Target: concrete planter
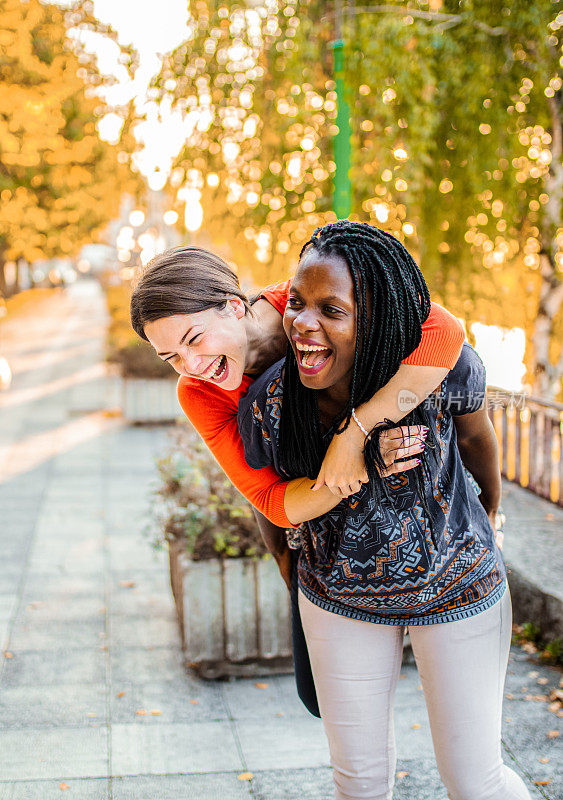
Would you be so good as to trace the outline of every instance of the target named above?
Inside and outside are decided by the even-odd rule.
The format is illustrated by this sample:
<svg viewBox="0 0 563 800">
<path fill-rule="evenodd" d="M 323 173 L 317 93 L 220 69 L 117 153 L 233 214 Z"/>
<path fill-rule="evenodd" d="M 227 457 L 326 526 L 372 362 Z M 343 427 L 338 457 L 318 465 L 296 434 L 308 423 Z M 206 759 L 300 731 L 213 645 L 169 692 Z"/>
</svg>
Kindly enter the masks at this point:
<svg viewBox="0 0 563 800">
<path fill-rule="evenodd" d="M 178 402 L 176 388 L 176 381 L 164 378 L 160 379 L 122 378 L 121 404 L 123 415 L 127 421 L 133 424 L 154 423 L 170 423 L 181 417 L 182 413 Z"/>
<path fill-rule="evenodd" d="M 170 580 L 187 664 L 205 678 L 217 678 L 227 676 L 251 676 L 292 671 L 291 616 L 289 596 L 274 559 L 256 559 L 244 558 L 193 562 L 186 556 L 182 543 L 170 542 L 169 546 Z"/>
</svg>

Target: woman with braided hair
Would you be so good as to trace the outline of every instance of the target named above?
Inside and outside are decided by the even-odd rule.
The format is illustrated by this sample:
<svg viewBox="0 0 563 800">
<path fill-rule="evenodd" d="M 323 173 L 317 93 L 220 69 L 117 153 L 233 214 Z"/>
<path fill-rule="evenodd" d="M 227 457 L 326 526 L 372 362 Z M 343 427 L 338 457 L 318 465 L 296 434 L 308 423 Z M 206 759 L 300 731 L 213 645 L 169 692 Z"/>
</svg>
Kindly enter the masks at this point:
<svg viewBox="0 0 563 800">
<path fill-rule="evenodd" d="M 131 325 L 179 375 L 178 394 L 181 407 L 233 483 L 254 507 L 263 537 L 289 589 L 295 564 L 284 531 L 327 511 L 368 480 L 363 455 L 363 436 L 358 426 L 350 426 L 342 434 L 334 437 L 314 482 L 301 475 L 288 482 L 270 468 L 255 470 L 247 465 L 237 423 L 238 403 L 258 376 L 282 357 L 287 345 L 282 323 L 290 281 L 263 290 L 251 305 L 242 291 L 236 275 L 221 258 L 201 248 L 182 246 L 157 255 L 140 276 L 131 298 Z M 432 303 L 429 315 L 409 341 L 397 371 L 391 380 L 357 409 L 357 417 L 369 428 L 387 418 L 397 422 L 406 414 L 396 402 L 402 391 L 418 402 L 428 396 L 458 360 L 465 335 L 459 322 L 442 307 Z M 424 431 L 418 426 L 391 430 L 382 437 L 382 457 L 388 474 L 411 468 L 424 445 Z M 298 694 L 312 714 L 319 714 L 297 607 L 297 588 L 294 580 L 292 590 L 294 653 Z"/>
<path fill-rule="evenodd" d="M 248 463 L 255 468 L 273 466 L 281 477 L 316 476 L 329 441 L 342 429 L 361 428 L 365 439 L 364 455 L 369 481 L 331 510 L 305 523 L 298 567 L 298 599 L 323 724 L 328 738 L 337 800 L 391 800 L 396 764 L 392 701 L 400 669 L 404 630 L 408 629 L 424 692 L 439 771 L 451 800 L 530 800 L 523 781 L 502 762 L 500 737 L 503 688 L 511 636 L 511 605 L 504 564 L 495 540 L 494 521 L 500 500 L 501 486 L 496 439 L 485 406 L 485 370 L 475 351 L 466 343 L 455 366 L 431 399 L 406 417 L 405 423 L 427 425 L 427 444 L 415 469 L 381 478 L 380 425 L 367 429 L 358 416 L 356 408 L 388 382 L 416 341 L 429 310 L 429 296 L 422 274 L 402 244 L 389 234 L 366 224 L 343 221 L 318 229 L 303 249 L 284 315 L 284 328 L 289 341 L 287 356 L 259 377 L 239 403 L 239 423 Z"/>
</svg>

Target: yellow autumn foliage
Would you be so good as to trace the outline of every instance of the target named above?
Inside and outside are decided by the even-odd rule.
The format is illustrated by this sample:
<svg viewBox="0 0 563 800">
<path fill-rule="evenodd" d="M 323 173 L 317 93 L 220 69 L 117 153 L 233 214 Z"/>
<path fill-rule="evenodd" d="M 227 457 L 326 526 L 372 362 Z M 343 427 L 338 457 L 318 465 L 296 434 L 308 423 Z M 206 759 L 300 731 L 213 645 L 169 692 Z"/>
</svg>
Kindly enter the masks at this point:
<svg viewBox="0 0 563 800">
<path fill-rule="evenodd" d="M 122 193 L 137 194 L 141 181 L 130 169 L 130 156 L 137 146 L 128 119 L 119 145 L 111 145 L 98 138 L 96 124 L 106 107 L 94 88 L 103 82 L 91 57 L 80 50 L 80 43 L 76 36 L 69 36 L 69 28 L 82 24 L 90 30 L 96 30 L 97 22 L 91 15 L 87 3 L 78 3 L 70 10 L 36 0 L 0 0 L 2 27 L 0 38 L 3 55 L 0 85 L 0 197 L 2 204 L 0 219 L 0 273 L 5 261 L 23 258 L 30 262 L 42 258 L 76 254 L 85 242 L 92 242 L 118 212 Z"/>
</svg>

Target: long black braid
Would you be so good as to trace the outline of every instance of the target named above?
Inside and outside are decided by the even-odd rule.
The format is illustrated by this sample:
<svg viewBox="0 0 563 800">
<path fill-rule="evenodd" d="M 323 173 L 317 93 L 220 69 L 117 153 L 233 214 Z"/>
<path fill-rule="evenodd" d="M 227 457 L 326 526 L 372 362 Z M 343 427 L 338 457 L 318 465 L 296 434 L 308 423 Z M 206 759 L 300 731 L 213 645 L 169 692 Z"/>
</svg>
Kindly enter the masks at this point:
<svg viewBox="0 0 563 800">
<path fill-rule="evenodd" d="M 357 309 L 357 332 L 349 401 L 335 420 L 329 433 L 336 434 L 350 425 L 352 409 L 368 400 L 393 377 L 402 362 L 419 344 L 422 336 L 422 326 L 430 311 L 429 292 L 420 270 L 404 246 L 390 234 L 368 224 L 342 220 L 316 229 L 301 251 L 300 258 L 312 250 L 322 257 L 338 256 L 347 264 L 352 278 Z M 300 381 L 297 363 L 292 347 L 288 346 L 285 370 L 283 399 L 280 423 L 280 455 L 284 471 L 290 477 L 307 476 L 314 480 L 320 469 L 330 436 L 323 438 L 320 424 L 317 392 L 304 386 Z M 419 495 L 432 529 L 431 518 L 424 491 L 424 474 L 430 480 L 429 451 L 437 447 L 427 409 L 419 405 L 401 421 L 401 425 L 427 424 L 429 430 L 420 467 L 413 470 Z M 379 432 L 397 425 L 389 419 L 370 432 L 365 444 L 364 455 L 372 489 L 380 498 L 382 493 L 391 500 L 385 480 L 380 478 L 379 471 L 385 468 L 379 444 Z"/>
</svg>

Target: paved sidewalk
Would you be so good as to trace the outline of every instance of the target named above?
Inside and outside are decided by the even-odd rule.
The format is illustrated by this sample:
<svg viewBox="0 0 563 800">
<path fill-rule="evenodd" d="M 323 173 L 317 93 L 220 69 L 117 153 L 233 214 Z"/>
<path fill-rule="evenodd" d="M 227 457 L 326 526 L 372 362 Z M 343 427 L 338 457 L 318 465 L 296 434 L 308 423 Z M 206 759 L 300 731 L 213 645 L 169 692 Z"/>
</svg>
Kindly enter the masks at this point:
<svg viewBox="0 0 563 800">
<path fill-rule="evenodd" d="M 188 674 L 183 667 L 164 553 L 153 552 L 144 533 L 156 456 L 165 448 L 168 434 L 165 428 L 132 428 L 106 410 L 114 406 L 113 384 L 103 380 L 102 343 L 106 320 L 98 286 L 83 281 L 49 299 L 21 325 L 4 325 L 0 330 L 2 354 L 8 357 L 15 375 L 11 391 L 0 395 L 0 487 L 2 568 L 0 582 L 0 702 L 0 800 L 49 800 L 56 798 L 131 800 L 331 800 L 332 790 L 326 742 L 320 721 L 310 717 L 297 700 L 292 675 L 263 679 L 261 689 L 252 679 L 208 684 Z M 562 725 L 543 699 L 559 682 L 559 671 L 535 663 L 521 649 L 513 648 L 507 681 L 504 720 L 505 759 L 524 776 L 533 798 L 563 799 L 562 778 L 556 759 L 561 742 L 548 734 Z M 425 707 L 415 666 L 404 666 L 396 697 L 396 724 L 399 755 L 396 800 L 447 800 L 434 761 Z M 244 773 L 252 773 L 252 780 L 238 779 Z"/>
</svg>

